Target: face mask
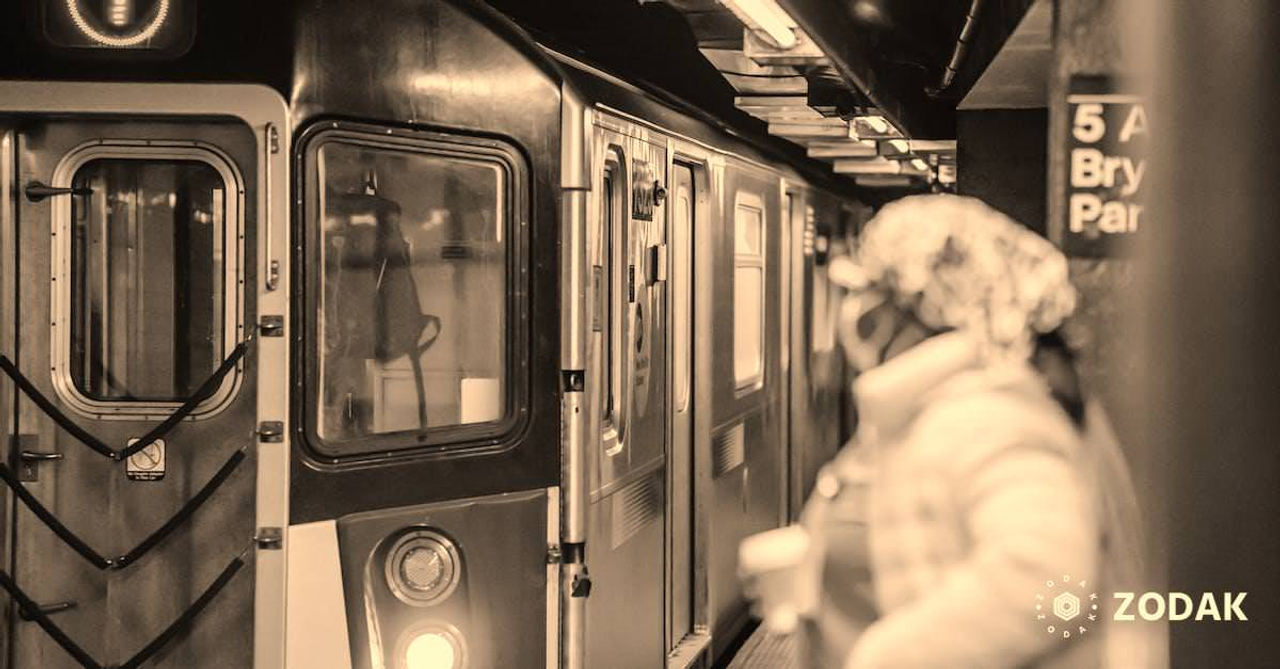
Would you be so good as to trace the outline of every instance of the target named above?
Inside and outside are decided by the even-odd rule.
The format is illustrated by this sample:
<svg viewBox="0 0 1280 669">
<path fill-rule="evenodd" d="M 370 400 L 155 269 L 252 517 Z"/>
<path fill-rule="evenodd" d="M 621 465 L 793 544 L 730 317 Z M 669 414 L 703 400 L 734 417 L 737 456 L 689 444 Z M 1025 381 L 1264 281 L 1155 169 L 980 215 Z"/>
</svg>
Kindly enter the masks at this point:
<svg viewBox="0 0 1280 669">
<path fill-rule="evenodd" d="M 865 290 L 849 294 L 841 304 L 838 331 L 842 348 L 850 365 L 862 373 L 882 363 L 890 346 L 907 325 L 907 319 L 899 308 L 877 290 Z"/>
</svg>

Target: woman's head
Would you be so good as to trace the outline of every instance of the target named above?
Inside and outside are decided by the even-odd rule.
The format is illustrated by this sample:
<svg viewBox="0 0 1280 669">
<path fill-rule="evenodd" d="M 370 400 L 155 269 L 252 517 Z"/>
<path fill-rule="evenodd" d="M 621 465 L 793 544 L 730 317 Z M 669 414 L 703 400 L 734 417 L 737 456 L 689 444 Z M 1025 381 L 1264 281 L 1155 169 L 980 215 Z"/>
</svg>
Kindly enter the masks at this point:
<svg viewBox="0 0 1280 669">
<path fill-rule="evenodd" d="M 850 363 L 863 370 L 880 363 L 931 334 L 952 329 L 965 331 L 982 343 L 988 355 L 1030 357 L 1035 336 L 1055 330 L 1075 307 L 1075 293 L 1068 280 L 1066 258 L 1047 241 L 977 199 L 950 195 L 924 195 L 905 198 L 886 205 L 864 228 L 855 253 L 831 261 L 831 279 L 850 290 L 841 309 L 840 336 Z"/>
</svg>

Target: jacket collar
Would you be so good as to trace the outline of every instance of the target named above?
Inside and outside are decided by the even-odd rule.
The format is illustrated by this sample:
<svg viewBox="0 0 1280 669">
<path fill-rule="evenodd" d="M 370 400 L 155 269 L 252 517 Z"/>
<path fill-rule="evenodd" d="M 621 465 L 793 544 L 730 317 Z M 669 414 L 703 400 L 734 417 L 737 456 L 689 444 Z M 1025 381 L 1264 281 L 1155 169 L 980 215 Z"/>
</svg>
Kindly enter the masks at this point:
<svg viewBox="0 0 1280 669">
<path fill-rule="evenodd" d="M 979 362 L 977 346 L 971 338 L 958 331 L 952 331 L 931 337 L 884 363 L 859 375 L 853 383 L 853 391 L 858 411 L 858 435 L 864 440 L 874 440 L 879 435 L 897 432 L 914 418 L 924 405 L 927 396 L 942 384 L 964 371 L 976 368 Z"/>
<path fill-rule="evenodd" d="M 1001 387 L 1015 388 L 1034 393 L 1045 393 L 1044 383 L 1025 361 L 989 361 L 982 355 L 980 344 L 962 331 L 952 331 L 929 338 L 881 365 L 860 375 L 852 385 L 858 411 L 859 439 L 876 441 L 877 437 L 895 434 L 904 428 L 929 404 L 947 396 Z"/>
</svg>

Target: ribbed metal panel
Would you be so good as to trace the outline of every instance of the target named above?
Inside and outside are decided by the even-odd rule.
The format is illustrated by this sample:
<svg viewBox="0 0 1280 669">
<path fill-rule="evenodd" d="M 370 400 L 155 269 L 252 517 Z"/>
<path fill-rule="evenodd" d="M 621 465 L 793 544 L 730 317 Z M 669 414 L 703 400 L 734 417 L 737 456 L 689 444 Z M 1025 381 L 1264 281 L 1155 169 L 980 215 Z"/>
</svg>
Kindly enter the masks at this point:
<svg viewBox="0 0 1280 669">
<path fill-rule="evenodd" d="M 745 442 L 744 425 L 740 422 L 719 432 L 713 439 L 713 476 L 717 477 L 741 465 L 745 460 Z"/>
<path fill-rule="evenodd" d="M 655 474 L 646 476 L 625 486 L 614 495 L 612 514 L 611 543 L 613 548 L 619 547 L 651 521 L 660 517 L 662 508 L 661 476 Z"/>
</svg>

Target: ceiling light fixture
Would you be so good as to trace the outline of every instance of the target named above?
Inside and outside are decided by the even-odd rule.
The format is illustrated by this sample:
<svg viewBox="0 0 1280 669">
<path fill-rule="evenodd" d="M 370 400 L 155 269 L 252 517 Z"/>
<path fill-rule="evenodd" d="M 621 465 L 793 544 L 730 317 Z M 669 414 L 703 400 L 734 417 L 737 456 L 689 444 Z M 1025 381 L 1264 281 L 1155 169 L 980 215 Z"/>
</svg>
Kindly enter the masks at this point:
<svg viewBox="0 0 1280 669">
<path fill-rule="evenodd" d="M 757 28 L 765 33 L 775 45 L 782 49 L 789 49 L 797 46 L 798 40 L 794 31 L 795 21 L 773 0 L 720 0 L 720 2 L 732 12 L 745 24 L 749 27 Z"/>
</svg>

